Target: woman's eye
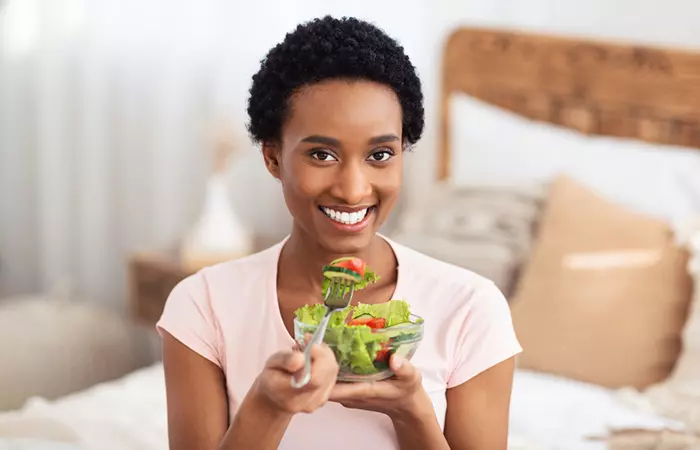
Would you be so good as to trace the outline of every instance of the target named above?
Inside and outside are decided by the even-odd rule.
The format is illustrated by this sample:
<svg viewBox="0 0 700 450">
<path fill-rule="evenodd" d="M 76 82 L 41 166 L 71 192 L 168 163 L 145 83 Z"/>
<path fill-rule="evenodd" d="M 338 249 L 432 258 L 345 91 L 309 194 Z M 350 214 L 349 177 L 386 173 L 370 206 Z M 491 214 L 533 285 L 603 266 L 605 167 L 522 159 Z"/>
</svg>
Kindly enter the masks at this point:
<svg viewBox="0 0 700 450">
<path fill-rule="evenodd" d="M 328 152 L 320 150 L 318 150 L 311 152 L 311 157 L 320 161 L 332 161 L 336 160 L 336 158 Z"/>
<path fill-rule="evenodd" d="M 382 162 L 386 161 L 392 157 L 393 156 L 392 152 L 386 151 L 379 151 L 370 155 L 370 160 L 376 162 Z"/>
</svg>

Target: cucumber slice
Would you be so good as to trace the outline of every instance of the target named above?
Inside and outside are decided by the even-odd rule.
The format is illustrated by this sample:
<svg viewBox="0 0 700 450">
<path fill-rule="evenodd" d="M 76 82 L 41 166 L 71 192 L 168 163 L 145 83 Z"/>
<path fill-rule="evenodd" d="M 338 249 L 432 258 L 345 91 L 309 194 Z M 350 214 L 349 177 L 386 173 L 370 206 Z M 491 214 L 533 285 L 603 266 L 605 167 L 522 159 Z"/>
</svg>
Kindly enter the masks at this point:
<svg viewBox="0 0 700 450">
<path fill-rule="evenodd" d="M 356 283 L 362 282 L 362 277 L 356 272 L 345 268 L 332 266 L 324 266 L 323 271 L 323 276 L 330 279 L 336 278 L 340 278 L 347 279 Z"/>
<path fill-rule="evenodd" d="M 354 317 L 353 318 L 352 320 L 360 319 L 365 318 L 370 318 L 375 319 L 373 318 L 375 317 L 368 313 L 363 313 L 358 316 Z"/>
<path fill-rule="evenodd" d="M 350 260 L 357 259 L 354 257 L 350 256 L 348 257 L 344 257 L 338 258 L 330 262 L 332 263 L 328 264 L 332 266 L 337 264 L 339 264 L 338 263 Z"/>
</svg>

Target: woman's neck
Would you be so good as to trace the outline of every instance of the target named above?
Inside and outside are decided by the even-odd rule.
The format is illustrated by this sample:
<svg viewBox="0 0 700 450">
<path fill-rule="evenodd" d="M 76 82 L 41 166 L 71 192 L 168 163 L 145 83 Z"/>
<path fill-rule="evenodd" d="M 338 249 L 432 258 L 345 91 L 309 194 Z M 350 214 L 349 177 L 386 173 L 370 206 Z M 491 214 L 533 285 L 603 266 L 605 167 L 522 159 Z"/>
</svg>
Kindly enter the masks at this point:
<svg viewBox="0 0 700 450">
<path fill-rule="evenodd" d="M 288 288 L 296 290 L 301 289 L 320 291 L 322 276 L 321 278 L 322 267 L 334 259 L 346 256 L 355 256 L 366 262 L 368 268 L 378 273 L 381 278 L 382 284 L 395 282 L 395 276 L 397 264 L 394 254 L 390 246 L 382 237 L 375 235 L 367 247 L 355 252 L 351 255 L 335 253 L 325 248 L 303 230 L 294 225 L 291 234 L 280 254 L 278 282 Z"/>
</svg>

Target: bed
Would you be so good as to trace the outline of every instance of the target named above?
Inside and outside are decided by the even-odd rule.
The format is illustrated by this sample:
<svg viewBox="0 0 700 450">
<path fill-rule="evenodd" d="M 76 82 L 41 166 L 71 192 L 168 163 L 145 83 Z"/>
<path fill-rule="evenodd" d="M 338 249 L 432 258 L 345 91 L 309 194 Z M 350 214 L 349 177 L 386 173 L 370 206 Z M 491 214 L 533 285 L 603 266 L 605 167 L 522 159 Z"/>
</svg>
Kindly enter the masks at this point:
<svg viewBox="0 0 700 450">
<path fill-rule="evenodd" d="M 700 54 L 489 29 L 461 28 L 451 33 L 445 44 L 441 87 L 440 136 L 436 159 L 436 177 L 440 185 L 519 183 L 537 184 L 532 181 L 565 169 L 591 182 L 611 198 L 670 222 L 679 222 L 700 210 L 700 188 L 694 168 L 700 169 L 700 158 L 690 150 L 700 147 Z M 39 398 L 31 399 L 21 410 L 0 415 L 0 449 L 100 449 L 163 450 L 167 448 L 164 385 L 161 364 L 155 364 L 120 379 L 52 401 Z M 661 415 L 634 392 L 564 376 L 519 367 L 516 372 L 511 411 L 510 450 L 600 450 L 613 448 L 605 438 L 613 429 L 685 430 L 687 424 Z M 605 180 L 587 161 L 603 157 L 613 158 L 608 167 L 637 181 L 636 172 L 668 170 L 669 176 L 656 185 L 640 182 L 632 188 Z M 513 288 L 506 280 L 519 272 L 511 267 L 523 263 L 534 244 L 528 242 L 489 260 L 495 276 L 503 276 L 503 290 Z M 537 221 L 538 208 L 524 208 L 520 217 L 527 225 Z M 533 205 L 542 203 L 542 192 L 534 188 L 526 198 Z M 508 270 L 502 270 L 505 253 L 509 255 Z M 455 94 L 463 96 L 461 104 L 454 105 Z M 507 171 L 502 170 L 508 158 L 514 158 Z M 657 144 L 671 146 L 675 150 L 657 149 Z M 622 143 L 605 139 L 630 139 Z M 543 154 L 542 145 L 552 147 Z M 526 163 L 535 164 L 528 173 Z M 666 197 L 651 194 L 660 190 Z M 681 191 L 676 199 L 674 188 Z"/>
<path fill-rule="evenodd" d="M 439 138 L 435 166 L 438 189 L 407 211 L 395 238 L 448 261 L 474 269 L 494 279 L 512 300 L 516 330 L 531 356 L 516 371 L 510 426 L 512 448 L 568 449 L 653 448 L 668 435 L 689 436 L 691 427 L 700 432 L 700 384 L 698 308 L 689 306 L 699 295 L 691 288 L 698 272 L 700 191 L 700 54 L 694 52 L 502 30 L 464 27 L 448 35 L 444 50 L 440 96 Z M 578 217 L 604 230 L 606 224 L 657 227 L 660 235 L 648 241 L 669 254 L 666 277 L 645 269 L 639 274 L 610 270 L 609 278 L 621 277 L 640 284 L 637 289 L 624 289 L 594 270 L 587 277 L 569 278 L 582 291 L 601 294 L 603 298 L 617 289 L 623 298 L 615 299 L 641 322 L 654 327 L 653 309 L 668 327 L 656 331 L 675 342 L 667 348 L 667 372 L 651 373 L 643 351 L 635 367 L 644 368 L 635 374 L 631 363 L 592 370 L 573 364 L 571 357 L 595 361 L 595 353 L 624 340 L 613 329 L 597 330 L 599 341 L 581 328 L 593 306 L 606 317 L 587 324 L 623 328 L 634 338 L 644 333 L 624 326 L 611 305 L 589 302 L 566 315 L 554 299 L 546 304 L 533 299 L 551 287 L 532 266 L 552 268 L 552 256 L 578 244 L 567 241 L 561 226 L 576 210 L 555 216 L 547 191 L 562 173 L 585 186 L 587 198 L 595 197 L 596 217 Z M 650 318 L 634 314 L 636 296 L 661 289 L 670 295 L 647 298 Z M 562 323 L 557 327 L 535 322 L 531 316 L 550 313 L 545 308 L 558 309 L 549 317 Z M 557 347 L 536 335 L 540 326 L 565 343 Z M 607 263 L 605 258 L 588 258 L 592 253 L 578 256 L 578 266 Z M 643 264 L 644 254 L 626 253 L 626 263 Z M 545 219 L 548 232 L 560 227 L 557 239 L 543 237 Z M 547 347 L 549 358 L 537 353 L 537 346 Z M 674 310 L 663 310 L 659 303 L 675 303 Z M 694 253 L 690 254 L 689 236 L 695 236 Z M 645 284 L 642 273 L 659 282 Z M 558 290 L 573 297 L 575 293 Z"/>
<path fill-rule="evenodd" d="M 47 450 L 167 450 L 167 435 L 163 371 L 161 364 L 153 364 L 116 381 L 100 384 L 92 388 L 52 401 L 40 398 L 31 399 L 21 410 L 0 415 L 0 448 L 10 450 L 38 449 Z M 510 450 L 602 450 L 608 448 L 606 442 L 589 438 L 604 438 L 609 428 L 682 429 L 682 425 L 654 414 L 635 410 L 621 402 L 614 391 L 559 377 L 522 370 L 516 372 L 512 404 Z"/>
</svg>

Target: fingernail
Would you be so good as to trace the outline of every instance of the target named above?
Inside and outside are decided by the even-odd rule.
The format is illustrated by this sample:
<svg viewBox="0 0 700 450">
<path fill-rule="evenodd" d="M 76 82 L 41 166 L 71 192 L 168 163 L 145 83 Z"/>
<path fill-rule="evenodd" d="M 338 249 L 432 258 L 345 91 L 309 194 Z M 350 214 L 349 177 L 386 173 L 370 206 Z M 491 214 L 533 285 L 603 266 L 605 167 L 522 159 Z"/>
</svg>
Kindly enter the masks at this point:
<svg viewBox="0 0 700 450">
<path fill-rule="evenodd" d="M 400 355 L 396 354 L 393 359 L 395 368 L 398 369 L 404 364 L 405 359 Z"/>
</svg>

